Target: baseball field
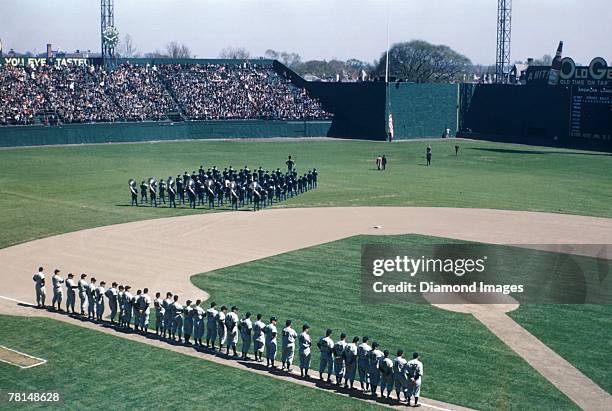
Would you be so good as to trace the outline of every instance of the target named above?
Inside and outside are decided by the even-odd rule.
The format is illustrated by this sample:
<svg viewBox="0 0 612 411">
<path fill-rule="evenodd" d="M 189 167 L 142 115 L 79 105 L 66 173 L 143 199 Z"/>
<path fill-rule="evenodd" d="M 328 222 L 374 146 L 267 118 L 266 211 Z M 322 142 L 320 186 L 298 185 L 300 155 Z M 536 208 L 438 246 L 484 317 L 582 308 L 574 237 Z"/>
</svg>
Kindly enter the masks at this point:
<svg viewBox="0 0 612 411">
<path fill-rule="evenodd" d="M 258 141 L 204 141 L 28 148 L 0 150 L 0 272 L 4 285 L 0 297 L 0 345 L 47 361 L 27 370 L 0 361 L 0 389 L 60 390 L 67 408 L 186 408 L 357 409 L 393 405 L 365 400 L 359 394 L 331 389 L 323 383 L 266 371 L 258 366 L 132 334 L 55 313 L 33 309 L 34 289 L 31 277 L 37 266 L 95 274 L 98 278 L 162 292 L 173 291 L 188 299 L 203 298 L 247 311 L 292 320 L 297 327 L 308 321 L 315 340 L 328 328 L 352 335 L 368 335 L 393 353 L 398 348 L 421 353 L 424 365 L 423 404 L 432 409 L 611 409 L 612 383 L 612 307 L 608 305 L 514 305 L 510 306 L 368 305 L 360 302 L 360 253 L 362 244 L 380 243 L 406 246 L 464 241 L 494 244 L 612 244 L 612 158 L 609 154 L 453 139 L 394 143 L 313 139 Z M 317 167 L 320 187 L 260 212 L 157 207 L 131 207 L 127 179 L 165 178 L 204 167 L 282 167 L 287 155 L 293 155 L 299 172 Z M 580 258 L 601 260 L 606 274 L 612 251 L 600 255 L 582 254 Z M 377 171 L 373 159 L 383 153 L 390 160 L 386 171 Z M 526 266 L 546 252 L 524 249 Z M 424 152 L 429 143 L 433 150 L 432 167 L 425 165 Z M 313 365 L 318 368 L 318 351 L 314 349 Z"/>
</svg>

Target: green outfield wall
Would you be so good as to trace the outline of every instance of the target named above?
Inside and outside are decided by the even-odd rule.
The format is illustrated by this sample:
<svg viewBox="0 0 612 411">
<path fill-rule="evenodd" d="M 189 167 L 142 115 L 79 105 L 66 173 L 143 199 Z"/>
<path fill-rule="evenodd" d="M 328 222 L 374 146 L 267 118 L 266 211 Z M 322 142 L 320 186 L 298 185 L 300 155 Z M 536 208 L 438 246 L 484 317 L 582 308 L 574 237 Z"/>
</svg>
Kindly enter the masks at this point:
<svg viewBox="0 0 612 411">
<path fill-rule="evenodd" d="M 388 88 L 388 96 L 387 119 L 390 111 L 393 118 L 394 140 L 435 137 L 440 137 L 445 129 L 449 128 L 453 136 L 457 130 L 459 123 L 459 100 L 460 84 L 423 84 L 401 83 L 391 83 Z"/>
<path fill-rule="evenodd" d="M 331 121 L 275 121 L 253 120 L 225 120 L 221 121 L 152 122 L 125 123 L 103 124 L 73 124 L 57 126 L 6 126 L 0 127 L 0 147 L 34 146 L 41 145 L 78 144 L 150 141 L 164 140 L 253 138 L 288 137 L 318 137 L 327 136 L 331 125 Z"/>
</svg>

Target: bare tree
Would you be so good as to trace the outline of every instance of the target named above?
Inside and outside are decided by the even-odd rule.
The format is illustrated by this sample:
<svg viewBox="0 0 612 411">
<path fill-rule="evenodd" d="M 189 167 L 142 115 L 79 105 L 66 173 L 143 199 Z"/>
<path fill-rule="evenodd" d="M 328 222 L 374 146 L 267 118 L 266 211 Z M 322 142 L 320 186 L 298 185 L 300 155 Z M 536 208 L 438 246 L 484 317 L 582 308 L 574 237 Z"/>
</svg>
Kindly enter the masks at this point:
<svg viewBox="0 0 612 411">
<path fill-rule="evenodd" d="M 126 34 L 123 39 L 119 43 L 117 50 L 117 54 L 122 57 L 138 57 L 139 55 L 137 48 L 134 44 L 132 36 L 130 34 Z"/>
<path fill-rule="evenodd" d="M 166 47 L 166 53 L 169 58 L 178 59 L 186 59 L 191 58 L 191 52 L 189 48 L 183 43 L 179 43 L 175 41 L 171 41 L 173 42 L 168 43 Z"/>
<path fill-rule="evenodd" d="M 144 55 L 145 58 L 169 58 L 169 55 L 166 53 L 157 49 L 155 51 L 146 53 Z"/>
<path fill-rule="evenodd" d="M 241 59 L 245 60 L 250 58 L 250 53 L 243 47 L 230 47 L 223 48 L 219 53 L 219 58 L 224 59 Z"/>
</svg>

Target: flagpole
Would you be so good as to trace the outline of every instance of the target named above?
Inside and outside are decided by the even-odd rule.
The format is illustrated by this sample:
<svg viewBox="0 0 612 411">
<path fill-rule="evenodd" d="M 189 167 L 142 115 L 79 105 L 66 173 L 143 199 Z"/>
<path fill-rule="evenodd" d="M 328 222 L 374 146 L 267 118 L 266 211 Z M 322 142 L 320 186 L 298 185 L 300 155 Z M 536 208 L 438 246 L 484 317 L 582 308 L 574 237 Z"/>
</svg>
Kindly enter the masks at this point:
<svg viewBox="0 0 612 411">
<path fill-rule="evenodd" d="M 388 141 L 391 141 L 390 133 L 391 133 L 389 119 L 391 114 L 390 109 L 389 83 L 389 58 L 390 38 L 390 34 L 389 2 L 387 2 L 387 39 L 386 56 L 385 79 L 385 103 L 386 107 L 385 114 L 385 121 L 386 125 L 387 137 Z"/>
</svg>

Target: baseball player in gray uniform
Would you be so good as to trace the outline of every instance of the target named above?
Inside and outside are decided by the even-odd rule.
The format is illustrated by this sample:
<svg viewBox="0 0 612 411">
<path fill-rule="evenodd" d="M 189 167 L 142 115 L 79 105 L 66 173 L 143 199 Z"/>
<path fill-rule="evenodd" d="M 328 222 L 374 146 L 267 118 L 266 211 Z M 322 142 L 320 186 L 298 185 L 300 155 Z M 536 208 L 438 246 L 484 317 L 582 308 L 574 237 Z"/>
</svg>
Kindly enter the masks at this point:
<svg viewBox="0 0 612 411">
<path fill-rule="evenodd" d="M 132 286 L 126 285 L 124 289 L 123 302 L 123 309 L 124 313 L 123 318 L 123 324 L 128 330 L 131 329 L 132 312 L 132 308 L 133 296 L 130 291 L 131 287 Z"/>
<path fill-rule="evenodd" d="M 379 368 L 380 362 L 384 357 L 383 351 L 380 351 L 378 342 L 373 342 L 372 346 L 372 350 L 369 356 L 369 372 L 371 388 L 371 393 L 373 397 L 376 397 L 376 391 L 379 384 L 381 380 L 381 376 Z"/>
<path fill-rule="evenodd" d="M 244 318 L 240 321 L 239 330 L 241 335 L 242 343 L 242 354 L 241 359 L 245 360 L 249 360 L 248 353 L 250 349 L 252 337 L 253 324 L 250 318 L 252 313 L 247 312 Z"/>
<path fill-rule="evenodd" d="M 111 324 L 115 324 L 115 319 L 117 316 L 118 303 L 118 299 L 117 282 L 112 282 L 111 287 L 106 290 L 105 294 L 108 299 L 108 303 L 110 312 L 110 318 Z"/>
<path fill-rule="evenodd" d="M 161 292 L 156 292 L 156 297 L 153 303 L 155 311 L 155 320 L 156 336 L 162 336 L 164 328 L 164 324 L 165 308 L 161 296 Z"/>
<path fill-rule="evenodd" d="M 45 300 L 46 296 L 45 285 L 45 275 L 43 271 L 43 267 L 39 267 L 38 272 L 33 275 L 33 280 L 35 284 L 35 288 L 37 307 L 40 308 L 45 308 Z"/>
<path fill-rule="evenodd" d="M 96 304 L 96 317 L 99 322 L 103 321 L 104 305 L 104 297 L 106 289 L 105 288 L 105 282 L 101 280 L 100 285 L 94 292 L 94 297 Z"/>
<path fill-rule="evenodd" d="M 95 293 L 98 287 L 96 283 L 96 278 L 92 277 L 89 285 L 86 290 L 87 301 L 88 313 L 88 319 L 95 319 L 95 308 L 96 304 L 95 297 Z"/>
<path fill-rule="evenodd" d="M 407 378 L 407 391 L 406 393 L 408 406 L 410 406 L 411 398 L 412 396 L 415 399 L 414 406 L 417 407 L 421 405 L 418 403 L 419 399 L 421 386 L 421 378 L 423 374 L 423 366 L 419 358 L 419 354 L 415 351 L 412 356 L 412 360 L 408 361 L 405 366 L 406 370 Z"/>
<path fill-rule="evenodd" d="M 403 350 L 397 350 L 397 356 L 393 362 L 393 373 L 395 389 L 397 397 L 397 401 L 400 402 L 400 392 L 403 392 L 406 398 L 406 381 L 405 366 L 407 362 L 403 357 Z"/>
<path fill-rule="evenodd" d="M 174 341 L 178 335 L 178 340 L 175 340 L 180 343 L 181 341 L 183 326 L 183 319 L 182 315 L 183 311 L 183 306 L 179 302 L 179 296 L 174 294 L 172 308 L 173 320 L 171 333 L 171 337 Z"/>
<path fill-rule="evenodd" d="M 255 360 L 258 362 L 262 362 L 264 347 L 265 340 L 264 329 L 266 326 L 262 320 L 261 322 L 262 314 L 257 314 L 255 323 L 253 325 L 253 340 Z"/>
<path fill-rule="evenodd" d="M 59 275 L 61 270 L 55 268 L 52 278 L 53 295 L 52 304 L 53 309 L 55 309 L 55 305 L 57 302 L 57 310 L 61 312 L 61 303 L 63 299 L 63 295 L 62 284 L 64 283 L 64 279 Z"/>
<path fill-rule="evenodd" d="M 327 368 L 328 377 L 326 382 L 331 383 L 331 377 L 333 373 L 333 367 L 332 350 L 334 346 L 334 342 L 331 338 L 332 330 L 327 328 L 325 337 L 321 337 L 317 343 L 317 345 L 320 351 L 320 356 L 319 375 L 321 380 L 323 381 L 323 374 Z"/>
<path fill-rule="evenodd" d="M 84 316 L 85 314 L 85 310 L 88 308 L 87 303 L 87 290 L 89 286 L 89 285 L 86 280 L 87 275 L 85 274 L 81 274 L 80 279 L 77 284 L 80 302 L 81 315 Z"/>
<path fill-rule="evenodd" d="M 75 309 L 74 311 L 76 296 L 75 289 L 78 288 L 74 280 L 74 275 L 71 273 L 69 273 L 65 284 L 66 284 L 67 297 L 66 300 L 66 310 L 69 314 L 71 311 L 74 315 Z"/>
<path fill-rule="evenodd" d="M 198 346 L 203 347 L 202 339 L 204 334 L 204 324 L 205 310 L 201 306 L 202 300 L 198 299 L 195 304 L 193 313 L 194 323 L 194 343 Z"/>
<path fill-rule="evenodd" d="M 298 336 L 296 331 L 291 327 L 292 321 L 290 320 L 286 320 L 286 327 L 282 331 L 282 356 L 281 354 L 282 369 L 286 369 L 288 372 L 292 372 L 291 368 L 293 361 L 295 350 L 295 341 Z"/>
<path fill-rule="evenodd" d="M 119 284 L 117 296 L 118 310 L 119 311 L 118 316 L 118 326 L 123 328 L 124 324 L 125 310 L 124 311 L 125 299 L 125 293 L 124 286 Z"/>
<path fill-rule="evenodd" d="M 384 392 L 386 388 L 387 392 L 386 398 L 389 399 L 394 385 L 393 366 L 393 361 L 389 357 L 389 351 L 386 349 L 383 353 L 384 357 L 381 361 L 379 365 L 379 369 L 381 373 L 382 380 L 381 387 L 381 398 L 384 397 Z"/>
<path fill-rule="evenodd" d="M 162 336 L 164 338 L 170 338 L 171 331 L 172 327 L 173 316 L 172 309 L 173 299 L 173 295 L 171 292 L 167 292 L 166 297 L 163 301 L 162 305 L 164 309 L 164 314 Z"/>
<path fill-rule="evenodd" d="M 142 290 L 138 289 L 136 294 L 137 295 L 133 297 L 132 304 L 132 308 L 134 321 L 134 325 L 135 331 L 140 331 L 141 317 L 140 301 L 142 293 Z"/>
<path fill-rule="evenodd" d="M 345 351 L 345 365 L 346 369 L 345 380 L 345 387 L 353 389 L 357 370 L 358 353 L 358 349 L 357 345 L 360 339 L 358 336 L 355 336 L 351 343 L 347 344 Z"/>
<path fill-rule="evenodd" d="M 358 367 L 359 379 L 362 391 L 367 392 L 369 389 L 369 377 L 368 373 L 369 365 L 369 356 L 371 349 L 370 345 L 368 343 L 369 337 L 365 336 L 362 339 L 362 343 L 358 347 Z"/>
<path fill-rule="evenodd" d="M 185 345 L 191 345 L 190 339 L 193 334 L 194 325 L 193 316 L 194 313 L 191 300 L 187 300 L 185 305 L 183 309 L 183 329 L 184 341 Z"/>
<path fill-rule="evenodd" d="M 341 333 L 340 340 L 335 343 L 332 350 L 334 361 L 334 368 L 336 379 L 336 385 L 340 386 L 345 375 L 345 350 L 347 346 L 346 337 L 346 333 Z"/>
<path fill-rule="evenodd" d="M 310 367 L 311 357 L 311 344 L 312 346 L 311 338 L 309 334 L 310 327 L 308 324 L 304 324 L 302 328 L 302 333 L 299 334 L 298 339 L 299 344 L 300 364 L 300 372 L 302 377 L 309 378 L 308 372 Z"/>
<path fill-rule="evenodd" d="M 227 306 L 222 306 L 220 311 L 218 312 L 216 320 L 217 324 L 217 336 L 219 340 L 219 351 L 221 352 L 223 347 L 225 344 L 227 336 L 227 331 L 225 322 L 227 310 Z"/>
<path fill-rule="evenodd" d="M 215 350 L 215 346 L 217 334 L 217 318 L 218 312 L 215 307 L 216 307 L 216 303 L 212 302 L 209 309 L 206 310 L 207 326 L 207 336 L 206 347 Z M 211 344 L 212 342 L 212 348 Z"/>
<path fill-rule="evenodd" d="M 239 319 L 238 314 L 238 309 L 236 306 L 232 306 L 230 312 L 226 316 L 225 322 L 228 336 L 227 339 L 227 355 L 229 355 L 230 348 L 232 348 L 234 357 L 237 357 L 236 347 L 238 340 L 238 327 Z"/>
<path fill-rule="evenodd" d="M 143 293 L 140 298 L 139 302 L 140 318 L 140 328 L 144 335 L 148 333 L 150 310 L 151 299 L 148 293 L 148 288 L 144 288 Z"/>
<path fill-rule="evenodd" d="M 276 368 L 275 362 L 275 358 L 277 350 L 277 330 L 276 326 L 277 322 L 277 318 L 273 316 L 270 320 L 269 324 L 265 326 L 264 331 L 266 347 L 266 352 L 267 366 L 271 366 L 272 368 Z"/>
</svg>

